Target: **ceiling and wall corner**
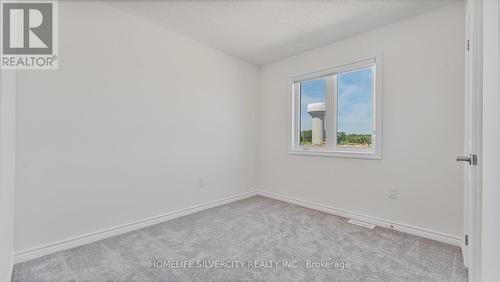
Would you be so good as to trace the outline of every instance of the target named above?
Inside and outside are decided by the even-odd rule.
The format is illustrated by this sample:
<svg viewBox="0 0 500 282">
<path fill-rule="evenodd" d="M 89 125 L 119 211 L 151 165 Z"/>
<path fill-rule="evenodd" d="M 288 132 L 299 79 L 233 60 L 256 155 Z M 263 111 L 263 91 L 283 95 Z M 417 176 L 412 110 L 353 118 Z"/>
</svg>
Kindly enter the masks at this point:
<svg viewBox="0 0 500 282">
<path fill-rule="evenodd" d="M 412 0 L 397 1 L 393 0 L 375 0 L 373 1 L 108 1 L 110 5 L 127 11 L 173 31 L 260 66 L 288 57 L 370 30 L 447 5 L 456 0 L 434 0 L 430 1 Z"/>
</svg>

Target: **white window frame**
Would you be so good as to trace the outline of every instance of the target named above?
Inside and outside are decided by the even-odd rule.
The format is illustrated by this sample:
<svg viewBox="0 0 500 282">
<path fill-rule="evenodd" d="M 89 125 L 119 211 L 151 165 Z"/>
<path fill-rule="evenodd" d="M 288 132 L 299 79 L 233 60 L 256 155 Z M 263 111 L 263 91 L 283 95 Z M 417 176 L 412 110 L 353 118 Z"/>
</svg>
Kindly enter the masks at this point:
<svg viewBox="0 0 500 282">
<path fill-rule="evenodd" d="M 366 159 L 382 159 L 382 57 L 380 54 L 375 56 L 353 62 L 324 70 L 293 77 L 291 79 L 292 107 L 291 115 L 292 121 L 289 137 L 289 154 L 300 155 Z M 373 65 L 373 77 L 372 81 L 373 85 L 373 104 L 373 127 L 372 144 L 371 148 L 337 147 L 337 99 L 338 95 L 337 91 L 337 78 L 338 74 L 359 70 Z M 300 95 L 300 83 L 304 81 L 318 78 L 326 78 L 326 87 L 325 106 L 326 110 L 325 121 L 325 140 L 326 145 L 323 147 L 306 147 L 300 146 L 300 114 L 301 110 Z"/>
</svg>

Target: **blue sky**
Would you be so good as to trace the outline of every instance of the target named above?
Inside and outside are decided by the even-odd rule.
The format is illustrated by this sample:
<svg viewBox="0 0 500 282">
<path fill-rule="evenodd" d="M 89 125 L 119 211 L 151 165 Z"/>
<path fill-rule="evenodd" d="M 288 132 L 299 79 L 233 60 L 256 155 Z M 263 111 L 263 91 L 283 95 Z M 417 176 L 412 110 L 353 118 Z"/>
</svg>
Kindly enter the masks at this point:
<svg viewBox="0 0 500 282">
<path fill-rule="evenodd" d="M 316 103 L 325 102 L 326 87 L 326 79 L 317 79 L 315 80 L 310 80 L 301 82 L 301 130 L 307 130 L 311 129 L 311 125 L 312 121 L 311 116 L 307 112 L 307 105 L 312 103 Z"/>
<path fill-rule="evenodd" d="M 338 75 L 338 100 L 336 104 L 338 105 L 338 131 L 342 131 L 347 133 L 368 134 L 372 133 L 372 68 L 367 68 L 347 73 Z M 311 118 L 307 111 L 307 105 L 311 103 L 325 102 L 326 84 L 326 79 L 318 79 L 301 82 L 301 130 L 306 130 L 311 129 Z"/>
</svg>

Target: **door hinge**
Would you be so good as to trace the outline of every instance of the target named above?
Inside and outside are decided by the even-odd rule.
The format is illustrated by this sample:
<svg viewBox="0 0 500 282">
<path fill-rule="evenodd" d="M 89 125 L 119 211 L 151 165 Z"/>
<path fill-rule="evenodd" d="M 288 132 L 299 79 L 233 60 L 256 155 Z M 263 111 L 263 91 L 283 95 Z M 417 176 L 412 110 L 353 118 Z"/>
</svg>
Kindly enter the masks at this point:
<svg viewBox="0 0 500 282">
<path fill-rule="evenodd" d="M 465 235 L 465 245 L 468 246 L 469 240 L 469 239 L 468 235 Z"/>
<path fill-rule="evenodd" d="M 466 43 L 466 50 L 469 51 L 470 49 L 470 40 L 467 40 Z"/>
</svg>

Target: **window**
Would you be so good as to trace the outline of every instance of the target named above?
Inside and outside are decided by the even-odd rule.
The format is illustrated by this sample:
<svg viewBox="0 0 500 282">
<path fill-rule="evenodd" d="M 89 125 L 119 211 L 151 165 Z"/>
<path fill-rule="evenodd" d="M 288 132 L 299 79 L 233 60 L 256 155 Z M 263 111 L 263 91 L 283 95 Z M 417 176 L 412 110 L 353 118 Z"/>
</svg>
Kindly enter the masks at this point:
<svg viewBox="0 0 500 282">
<path fill-rule="evenodd" d="M 293 79 L 293 95 L 292 132 L 290 153 L 295 154 L 361 158 L 381 159 L 381 124 L 380 105 L 381 100 L 380 73 L 376 71 L 381 68 L 381 62 L 375 58 L 299 77 Z"/>
<path fill-rule="evenodd" d="M 323 78 L 317 79 L 300 82 L 300 91 L 301 95 L 300 100 L 301 105 L 300 120 L 300 142 L 301 146 L 323 147 L 325 144 L 325 129 L 324 125 L 326 96 L 326 91 L 327 79 Z M 314 128 L 315 136 L 312 135 L 313 129 Z"/>
</svg>

